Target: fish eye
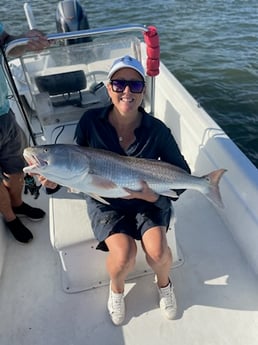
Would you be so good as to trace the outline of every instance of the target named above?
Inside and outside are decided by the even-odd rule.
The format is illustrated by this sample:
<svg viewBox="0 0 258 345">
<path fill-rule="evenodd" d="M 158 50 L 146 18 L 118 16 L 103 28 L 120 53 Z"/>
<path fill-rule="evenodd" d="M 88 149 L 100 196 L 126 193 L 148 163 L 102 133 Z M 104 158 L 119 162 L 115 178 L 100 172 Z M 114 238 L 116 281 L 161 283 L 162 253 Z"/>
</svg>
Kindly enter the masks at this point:
<svg viewBox="0 0 258 345">
<path fill-rule="evenodd" d="M 45 152 L 43 153 L 45 153 L 49 152 L 48 151 L 47 147 L 46 149 L 45 147 L 43 151 Z"/>
</svg>

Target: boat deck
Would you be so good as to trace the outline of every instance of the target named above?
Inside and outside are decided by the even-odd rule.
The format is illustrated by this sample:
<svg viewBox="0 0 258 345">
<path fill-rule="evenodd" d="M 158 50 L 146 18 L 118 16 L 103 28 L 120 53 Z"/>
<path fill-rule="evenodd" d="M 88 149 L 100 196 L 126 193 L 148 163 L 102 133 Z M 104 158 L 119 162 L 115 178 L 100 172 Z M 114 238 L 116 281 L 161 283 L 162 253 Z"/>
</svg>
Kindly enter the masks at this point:
<svg viewBox="0 0 258 345">
<path fill-rule="evenodd" d="M 258 337 L 258 306 L 257 279 L 228 230 L 222 222 L 216 209 L 200 194 L 186 191 L 175 205 L 177 218 L 176 229 L 178 245 L 183 258 L 182 265 L 173 269 L 172 275 L 178 304 L 178 314 L 176 320 L 170 321 L 163 319 L 158 306 L 158 298 L 153 275 L 149 275 L 128 281 L 126 285 L 126 301 L 127 313 L 124 325 L 117 327 L 111 323 L 106 307 L 108 292 L 107 285 L 92 290 L 71 294 L 65 293 L 62 288 L 60 263 L 58 255 L 50 245 L 48 215 L 43 222 L 33 223 L 23 220 L 33 230 L 34 240 L 30 245 L 21 245 L 9 237 L 3 276 L 0 285 L 0 345 L 103 345 L 141 345 L 145 344 L 152 345 L 192 345 L 196 344 L 215 345 L 256 345 Z M 30 196 L 25 197 L 29 203 L 42 207 L 48 212 L 48 198 L 42 190 L 39 199 L 34 201 Z M 90 262 L 84 262 L 85 270 L 90 269 Z"/>
</svg>

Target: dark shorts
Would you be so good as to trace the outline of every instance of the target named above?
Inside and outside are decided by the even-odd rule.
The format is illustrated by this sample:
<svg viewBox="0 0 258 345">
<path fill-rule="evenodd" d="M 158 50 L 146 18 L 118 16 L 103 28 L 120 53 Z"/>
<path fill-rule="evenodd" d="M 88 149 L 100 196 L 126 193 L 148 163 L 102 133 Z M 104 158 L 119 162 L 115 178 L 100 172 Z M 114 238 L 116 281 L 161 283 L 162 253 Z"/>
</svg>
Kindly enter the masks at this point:
<svg viewBox="0 0 258 345">
<path fill-rule="evenodd" d="M 91 200 L 88 204 L 88 211 L 91 222 L 92 229 L 96 238 L 100 243 L 97 249 L 108 250 L 103 242 L 108 236 L 117 233 L 124 233 L 136 240 L 140 240 L 145 232 L 151 228 L 157 226 L 163 226 L 168 229 L 173 210 L 171 202 L 168 203 L 168 207 L 161 209 L 150 203 L 148 203 L 148 207 L 144 207 L 142 210 L 136 211 L 126 208 L 123 210 L 119 209 L 115 209 L 108 205 L 105 205 Z"/>
<path fill-rule="evenodd" d="M 23 132 L 17 123 L 14 115 L 11 110 L 9 113 L 0 116 L 0 181 L 1 181 L 3 173 L 10 174 L 21 172 L 25 164 L 23 156 L 23 150 L 26 145 L 26 141 L 25 136 Z"/>
</svg>

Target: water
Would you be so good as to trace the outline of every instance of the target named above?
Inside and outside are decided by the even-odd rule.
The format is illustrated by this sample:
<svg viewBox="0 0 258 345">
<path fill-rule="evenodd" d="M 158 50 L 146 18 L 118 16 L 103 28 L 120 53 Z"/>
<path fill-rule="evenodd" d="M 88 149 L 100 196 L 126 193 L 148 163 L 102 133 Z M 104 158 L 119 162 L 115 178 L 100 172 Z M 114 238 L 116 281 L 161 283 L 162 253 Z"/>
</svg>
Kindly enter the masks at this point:
<svg viewBox="0 0 258 345">
<path fill-rule="evenodd" d="M 81 4 L 87 12 L 89 23 L 92 28 L 130 23 L 137 23 L 156 26 L 159 32 L 161 47 L 161 58 L 169 69 L 201 104 L 211 116 L 225 131 L 258 168 L 258 21 L 258 0 L 154 0 L 142 1 L 136 0 L 124 1 L 114 2 L 103 0 L 91 1 L 81 0 Z M 17 33 L 27 30 L 27 26 L 23 8 L 23 0 L 10 0 L 0 7 L 0 20 L 6 24 L 9 32 Z M 58 1 L 54 0 L 43 1 L 37 0 L 30 0 L 38 28 L 48 33 L 56 32 L 55 21 L 55 12 Z"/>
</svg>

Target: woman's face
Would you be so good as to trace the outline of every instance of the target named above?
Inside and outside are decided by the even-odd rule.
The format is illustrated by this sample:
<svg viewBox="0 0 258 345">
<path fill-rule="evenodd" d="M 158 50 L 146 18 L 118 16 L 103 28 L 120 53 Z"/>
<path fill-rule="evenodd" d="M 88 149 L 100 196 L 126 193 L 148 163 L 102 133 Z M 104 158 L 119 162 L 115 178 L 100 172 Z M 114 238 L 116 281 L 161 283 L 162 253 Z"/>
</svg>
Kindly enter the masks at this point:
<svg viewBox="0 0 258 345">
<path fill-rule="evenodd" d="M 134 113 L 138 112 L 138 108 L 142 102 L 145 90 L 145 85 L 141 93 L 135 93 L 131 91 L 129 86 L 127 84 L 125 88 L 122 92 L 117 92 L 113 91 L 112 86 L 109 82 L 107 88 L 110 97 L 114 106 L 119 112 L 121 114 Z M 130 68 L 122 68 L 113 74 L 111 80 L 137 81 L 143 81 L 141 75 L 136 71 Z"/>
</svg>

